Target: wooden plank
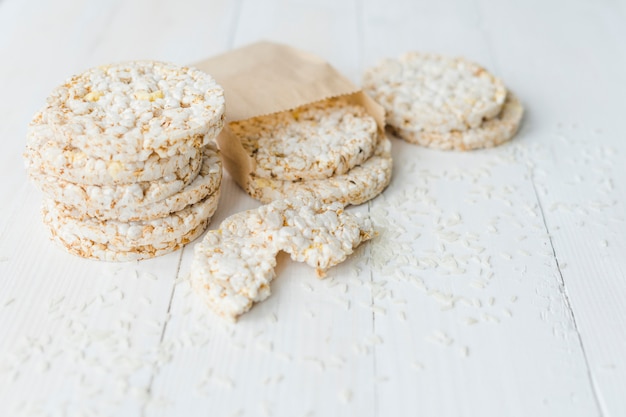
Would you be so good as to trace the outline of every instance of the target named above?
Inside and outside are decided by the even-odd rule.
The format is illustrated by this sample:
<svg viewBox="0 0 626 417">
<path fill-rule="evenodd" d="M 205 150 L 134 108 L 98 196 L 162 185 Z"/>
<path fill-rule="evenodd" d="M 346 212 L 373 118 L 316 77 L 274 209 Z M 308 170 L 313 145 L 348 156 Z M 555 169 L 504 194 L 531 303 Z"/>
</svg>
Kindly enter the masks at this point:
<svg viewBox="0 0 626 417">
<path fill-rule="evenodd" d="M 200 415 L 200 410 L 209 408 L 214 415 L 282 415 L 288 416 L 339 415 L 372 416 L 374 411 L 374 365 L 373 360 L 371 294 L 368 286 L 369 276 L 363 265 L 368 249 L 365 245 L 359 253 L 329 272 L 330 277 L 319 281 L 310 267 L 292 262 L 287 256 L 279 256 L 278 277 L 272 284 L 272 296 L 243 317 L 236 325 L 224 324 L 191 294 L 187 282 L 178 285 L 172 302 L 171 319 L 165 335 L 165 343 L 175 347 L 171 362 L 161 367 L 153 385 L 153 397 L 165 399 L 169 408 L 149 407 L 149 415 Z M 260 38 L 281 41 L 320 54 L 346 73 L 357 68 L 358 58 L 355 46 L 356 24 L 354 5 L 347 3 L 286 4 L 278 1 L 260 3 L 251 1 L 243 3 L 234 40 L 235 45 L 247 44 Z M 227 177 L 224 186 L 224 195 L 228 200 L 222 201 L 212 228 L 216 228 L 221 220 L 232 213 L 259 206 Z M 192 248 L 186 248 L 180 273 L 185 274 L 192 259 Z M 324 32 L 315 22 L 324 22 Z M 363 206 L 353 210 L 366 211 L 368 207 Z"/>
<path fill-rule="evenodd" d="M 160 343 L 167 318 L 167 312 L 182 253 L 178 252 L 148 261 L 114 264 L 83 260 L 67 254 L 49 241 L 39 216 L 40 194 L 26 180 L 20 156 L 24 143 L 25 128 L 36 109 L 42 105 L 49 90 L 71 74 L 92 65 L 136 58 L 148 58 L 187 62 L 223 50 L 235 10 L 226 2 L 208 4 L 198 1 L 177 6 L 169 3 L 135 2 L 131 5 L 120 2 L 86 4 L 65 0 L 54 5 L 4 1 L 0 15 L 0 55 L 5 63 L 1 70 L 2 94 L 0 98 L 0 133 L 3 139 L 0 198 L 2 202 L 0 225 L 0 415 L 139 415 L 149 400 L 149 387 L 155 367 L 166 353 Z M 173 19 L 182 6 L 184 13 L 196 11 L 183 19 Z"/>
<path fill-rule="evenodd" d="M 357 302 L 369 303 L 370 292 L 360 284 L 346 284 L 345 278 L 350 276 L 355 283 L 360 280 L 356 271 L 360 257 L 354 257 L 331 271 L 331 277 L 321 282 L 309 267 L 294 263 L 286 256 L 280 256 L 277 277 L 272 284 L 272 296 L 241 318 L 237 324 L 230 324 L 215 316 L 196 298 L 185 281 L 177 286 L 172 303 L 171 318 L 164 339 L 165 346 L 172 346 L 173 354 L 170 362 L 160 367 L 153 386 L 153 396 L 164 400 L 170 407 L 149 407 L 149 415 L 198 415 L 199 410 L 209 407 L 217 415 L 298 415 L 348 413 L 356 415 L 371 415 L 372 356 L 365 353 L 355 356 L 353 344 L 371 334 L 371 311 L 361 307 Z M 229 178 L 225 185 L 226 195 L 235 195 L 235 205 L 225 204 L 221 206 L 213 228 L 228 214 L 259 205 L 246 197 Z M 185 249 L 180 276 L 186 277 L 193 253 L 190 247 Z M 352 387 L 363 387 L 359 393 L 347 392 Z"/>
<path fill-rule="evenodd" d="M 286 2 L 272 1 L 264 3 L 248 1 L 244 1 L 233 46 L 240 46 L 263 39 L 284 43 L 300 48 L 323 57 L 339 69 L 347 76 L 352 79 L 356 79 L 360 71 L 357 47 L 358 43 L 358 31 L 356 19 L 357 5 L 351 1 L 338 2 L 331 0 L 322 0 L 314 3 L 306 2 Z"/>
<path fill-rule="evenodd" d="M 546 220 L 564 284 L 564 291 L 571 304 L 595 390 L 604 416 L 626 415 L 626 398 L 623 391 L 626 386 L 626 320 L 622 312 L 626 307 L 626 288 L 623 254 L 626 249 L 624 238 L 626 232 L 624 198 L 626 194 L 626 170 L 621 157 L 626 151 L 623 139 L 621 103 L 626 92 L 626 83 L 620 82 L 626 69 L 626 54 L 618 41 L 626 36 L 624 11 L 611 2 L 574 2 L 567 7 L 547 6 L 539 14 L 519 5 L 504 7 L 497 2 L 484 1 L 481 8 L 494 50 L 499 58 L 498 63 L 504 75 L 513 79 L 521 92 L 537 103 L 527 143 L 527 158 L 533 167 L 533 178 Z M 526 20 L 531 17 L 536 30 L 528 32 Z M 572 46 L 571 37 L 577 37 L 576 47 Z"/>
<path fill-rule="evenodd" d="M 525 166 L 515 158 L 516 145 L 492 151 L 450 156 L 437 151 L 419 150 L 397 140 L 394 144 L 397 175 L 416 180 L 397 183 L 372 205 L 372 215 L 387 230 L 373 248 L 374 282 L 380 283 L 379 297 L 375 297 L 375 332 L 385 342 L 376 347 L 377 376 L 389 380 L 378 389 L 380 415 L 397 412 L 436 416 L 473 414 L 490 415 L 595 415 L 597 411 L 582 354 L 566 301 L 560 291 L 558 271 L 551 253 L 545 249 L 549 243 Z"/>
<path fill-rule="evenodd" d="M 155 348 L 161 336 L 171 287 L 181 256 L 180 252 L 140 263 L 112 264 L 81 259 L 67 254 L 48 240 L 44 227 L 39 221 L 39 196 L 30 188 L 19 200 L 23 206 L 14 212 L 5 235 L 14 237 L 26 234 L 28 238 L 15 240 L 1 239 L 0 250 L 4 257 L 0 264 L 2 280 L 0 284 L 0 320 L 3 324 L 0 342 L 0 410 L 6 415 L 23 415 L 46 414 L 60 409 L 69 415 L 102 415 L 137 414 L 141 407 L 158 352 Z"/>
<path fill-rule="evenodd" d="M 381 259 L 374 258 L 374 282 L 379 274 L 387 272 L 380 300 L 373 298 L 382 312 L 375 316 L 376 331 L 385 342 L 376 347 L 376 370 L 378 378 L 390 378 L 378 388 L 378 415 L 392 414 L 445 416 L 470 415 L 599 415 L 599 411 L 567 301 L 561 292 L 559 272 L 552 253 L 545 249 L 549 243 L 525 159 L 519 153 L 530 132 L 526 124 L 515 142 L 497 149 L 463 154 L 432 151 L 394 141 L 394 153 L 397 168 L 392 187 L 372 205 L 372 213 L 382 219 L 389 219 L 390 235 L 373 247 L 381 251 Z M 474 6 L 459 2 L 448 4 L 404 3 L 405 14 L 393 13 L 400 5 L 365 2 L 363 14 L 365 63 L 410 50 L 425 50 L 465 56 L 478 61 L 497 72 L 498 55 L 491 50 L 489 40 L 504 34 L 496 31 L 485 37 L 480 15 Z M 535 100 L 520 91 L 534 117 Z M 545 126 L 550 119 L 532 119 L 533 126 Z M 396 39 L 393 44 L 382 39 Z"/>
<path fill-rule="evenodd" d="M 620 416 L 626 414 L 624 348 L 626 344 L 624 265 L 624 173 L 621 119 L 626 55 L 618 41 L 624 38 L 624 5 L 618 2 L 519 3 L 489 1 L 395 2 L 215 2 L 156 3 L 151 1 L 83 3 L 69 0 L 49 4 L 0 0 L 0 132 L 4 148 L 0 158 L 0 389 L 0 415 L 360 415 L 447 415 Z M 383 197 L 357 210 L 370 210 L 381 230 L 381 236 L 331 272 L 329 280 L 315 280 L 313 271 L 282 256 L 272 296 L 233 326 L 219 321 L 193 296 L 186 281 L 192 249 L 145 262 L 120 264 L 90 262 L 67 255 L 47 241 L 39 216 L 39 193 L 26 181 L 20 156 L 27 123 L 50 89 L 71 73 L 105 62 L 148 57 L 185 63 L 262 38 L 284 42 L 324 56 L 355 81 L 376 60 L 412 49 L 465 55 L 493 69 L 522 98 L 529 112 L 516 142 L 494 150 L 464 154 L 430 151 L 394 139 L 395 178 Z M 227 177 L 213 228 L 231 213 L 258 206 Z"/>
</svg>

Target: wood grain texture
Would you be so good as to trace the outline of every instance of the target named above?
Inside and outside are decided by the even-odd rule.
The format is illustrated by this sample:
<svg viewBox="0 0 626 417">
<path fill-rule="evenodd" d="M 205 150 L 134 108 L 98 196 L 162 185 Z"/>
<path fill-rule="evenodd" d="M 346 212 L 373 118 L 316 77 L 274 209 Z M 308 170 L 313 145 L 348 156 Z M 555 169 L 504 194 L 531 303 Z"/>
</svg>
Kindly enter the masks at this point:
<svg viewBox="0 0 626 417">
<path fill-rule="evenodd" d="M 104 2 L 0 0 L 0 134 L 3 148 L 0 164 L 0 415 L 23 416 L 414 416 L 626 416 L 626 267 L 625 168 L 621 102 L 626 93 L 626 55 L 619 41 L 626 36 L 626 5 L 618 1 L 587 2 L 411 1 L 269 1 Z M 466 153 L 432 151 L 392 138 L 395 165 L 393 182 L 380 198 L 351 210 L 371 213 L 380 235 L 319 281 L 312 270 L 281 255 L 271 297 L 234 324 L 224 323 L 196 299 L 187 282 L 193 247 L 153 260 L 121 264 L 102 263 L 73 258 L 49 242 L 39 218 L 40 194 L 26 180 L 21 161 L 26 125 L 51 88 L 71 74 L 102 63 L 145 58 L 187 63 L 260 39 L 280 41 L 321 55 L 357 83 L 365 67 L 412 49 L 467 56 L 495 72 L 522 100 L 527 110 L 522 130 L 513 142 L 496 149 Z M 232 213 L 258 206 L 226 175 L 219 208 L 211 228 Z"/>
<path fill-rule="evenodd" d="M 550 5 L 539 15 L 532 15 L 536 31 L 528 34 L 521 22 L 531 17 L 527 8 L 504 8 L 495 2 L 484 2 L 481 7 L 487 33 L 491 33 L 494 54 L 500 58 L 498 64 L 505 77 L 511 78 L 538 103 L 536 120 L 545 119 L 545 124 L 532 123 L 527 153 L 531 156 L 532 176 L 541 203 L 564 284 L 563 290 L 571 305 L 589 368 L 589 374 L 603 415 L 617 416 L 626 414 L 625 388 L 626 320 L 621 312 L 626 306 L 625 268 L 623 262 L 625 221 L 626 168 L 622 162 L 624 151 L 623 130 L 614 122 L 621 119 L 621 111 L 615 105 L 626 93 L 624 79 L 626 56 L 618 41 L 625 36 L 623 15 L 605 3 L 574 2 L 567 9 Z M 541 61 L 526 66 L 523 74 L 518 68 L 528 61 L 519 57 L 531 52 L 542 57 Z M 516 22 L 506 26 L 510 41 L 492 34 L 507 19 Z M 541 88 L 543 82 L 552 88 Z M 586 58 L 580 59 L 582 50 Z M 572 36 L 579 40 L 572 43 Z"/>
<path fill-rule="evenodd" d="M 227 415 L 241 413 L 245 415 L 372 415 L 375 400 L 374 389 L 375 379 L 373 357 L 366 353 L 355 356 L 354 345 L 366 343 L 372 332 L 371 297 L 367 287 L 349 288 L 345 278 L 369 279 L 369 275 L 356 272 L 364 257 L 354 257 L 333 270 L 325 281 L 318 281 L 312 268 L 290 262 L 288 256 L 281 256 L 278 268 L 279 277 L 273 284 L 271 298 L 253 309 L 254 314 L 245 315 L 236 325 L 224 325 L 193 298 L 186 283 L 175 292 L 172 304 L 172 320 L 164 337 L 172 343 L 185 339 L 188 335 L 213 334 L 202 348 L 191 342 L 162 369 L 155 379 L 154 391 L 155 396 L 180 396 L 182 400 L 175 401 L 170 409 L 152 408 L 148 415 L 192 415 L 206 403 Z M 346 5 L 299 5 L 283 10 L 284 4 L 278 1 L 261 3 L 249 1 L 243 3 L 234 40 L 235 45 L 246 44 L 262 37 L 272 40 L 291 39 L 290 43 L 305 49 L 314 50 L 325 45 L 327 53 L 337 58 L 342 66 L 356 66 L 357 52 L 353 45 L 356 32 L 353 9 L 346 10 Z M 228 214 L 258 206 L 228 178 L 224 194 L 234 197 L 222 204 L 213 227 Z M 319 21 L 326 22 L 326 41 L 315 36 Z M 193 248 L 186 248 L 183 257 L 184 268 L 190 263 Z M 311 19 L 311 10 L 317 18 Z M 365 206 L 355 210 L 368 210 Z"/>
</svg>

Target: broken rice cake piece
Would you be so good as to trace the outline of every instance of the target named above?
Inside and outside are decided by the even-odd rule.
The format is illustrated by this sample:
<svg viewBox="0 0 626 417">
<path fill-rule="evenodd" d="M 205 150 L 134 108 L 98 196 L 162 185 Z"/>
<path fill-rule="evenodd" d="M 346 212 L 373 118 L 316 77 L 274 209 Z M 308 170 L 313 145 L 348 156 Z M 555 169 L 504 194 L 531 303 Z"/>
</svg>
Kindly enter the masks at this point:
<svg viewBox="0 0 626 417">
<path fill-rule="evenodd" d="M 257 209 L 236 214 L 226 219 L 217 230 L 209 231 L 202 242 L 194 247 L 194 258 L 191 269 L 191 282 L 195 290 L 217 314 L 233 320 L 250 309 L 255 302 L 260 302 L 270 295 L 270 283 L 275 276 L 276 256 L 280 250 L 289 253 L 294 260 L 306 263 L 316 268 L 318 275 L 323 276 L 327 269 L 343 261 L 361 242 L 371 239 L 375 233 L 369 217 L 345 212 L 341 203 L 326 205 L 309 193 L 284 200 L 278 200 Z"/>
</svg>

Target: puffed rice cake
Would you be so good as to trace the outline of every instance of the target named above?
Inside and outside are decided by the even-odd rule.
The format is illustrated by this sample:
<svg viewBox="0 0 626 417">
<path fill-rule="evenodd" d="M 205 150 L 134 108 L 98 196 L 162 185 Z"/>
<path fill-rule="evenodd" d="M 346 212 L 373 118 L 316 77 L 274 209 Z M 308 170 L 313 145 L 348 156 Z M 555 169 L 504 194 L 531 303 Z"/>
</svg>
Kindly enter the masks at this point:
<svg viewBox="0 0 626 417">
<path fill-rule="evenodd" d="M 170 213 L 179 211 L 215 193 L 220 188 L 222 177 L 222 160 L 219 152 L 213 143 L 205 147 L 203 153 L 204 157 L 202 166 L 197 177 L 188 185 L 178 192 L 152 204 L 144 205 L 125 205 L 104 209 L 100 207 L 86 206 L 84 210 L 67 204 L 61 203 L 57 200 L 57 204 L 71 217 L 81 219 L 91 217 L 103 220 L 115 220 L 124 222 L 153 219 L 166 216 Z"/>
<path fill-rule="evenodd" d="M 387 123 L 401 137 L 410 142 L 441 149 L 469 150 L 493 146 L 510 139 L 518 129 L 503 129 L 487 125 L 487 130 L 500 132 L 480 141 L 482 125 L 495 118 L 502 113 L 507 96 L 507 90 L 502 81 L 478 65 L 462 58 L 453 58 L 435 54 L 410 52 L 397 59 L 387 59 L 364 73 L 363 89 L 385 108 Z"/>
<path fill-rule="evenodd" d="M 163 217 L 145 221 L 127 222 L 89 218 L 76 219 L 63 210 L 62 206 L 49 199 L 45 199 L 42 209 L 44 222 L 48 227 L 53 239 L 60 243 L 70 252 L 88 258 L 120 261 L 141 259 L 161 255 L 174 250 L 194 239 L 203 232 L 217 208 L 220 193 L 218 189 L 215 193 L 192 205 Z"/>
<path fill-rule="evenodd" d="M 144 161 L 121 161 L 107 160 L 90 157 L 78 148 L 61 148 L 58 143 L 50 142 L 42 143 L 38 149 L 28 145 L 24 154 L 27 172 L 37 174 L 41 173 L 70 182 L 88 185 L 116 185 L 157 180 L 172 173 L 183 170 L 190 164 L 199 159 L 202 152 L 201 141 L 198 140 L 186 149 L 182 146 L 178 153 L 170 157 L 162 158 L 155 152 Z"/>
<path fill-rule="evenodd" d="M 255 302 L 259 302 L 270 296 L 270 283 L 275 276 L 276 256 L 279 251 L 287 251 L 295 261 L 304 262 L 316 268 L 318 275 L 323 275 L 327 269 L 343 261 L 361 243 L 373 237 L 374 230 L 370 219 L 359 214 L 352 214 L 344 211 L 341 203 L 324 204 L 311 193 L 304 193 L 286 200 L 278 200 L 257 209 L 235 214 L 223 221 L 218 230 L 209 231 L 203 240 L 194 247 L 194 257 L 191 268 L 191 283 L 196 292 L 217 314 L 233 320 L 250 309 Z"/>
<path fill-rule="evenodd" d="M 210 75 L 195 69 L 162 62 L 138 61 L 93 68 L 73 77 L 53 91 L 47 100 L 47 104 L 34 118 L 29 126 L 27 140 L 29 146 L 36 149 L 48 142 L 58 143 L 60 149 L 78 149 L 88 156 L 108 161 L 129 162 L 145 161 L 155 153 L 161 158 L 172 157 L 191 147 L 199 140 L 202 147 L 215 138 L 223 126 L 224 100 L 223 90 Z"/>
<path fill-rule="evenodd" d="M 294 182 L 275 179 L 259 178 L 251 175 L 248 183 L 246 192 L 254 198 L 264 203 L 268 203 L 278 199 L 284 199 L 300 193 L 312 192 L 322 201 L 327 204 L 338 202 L 344 205 L 359 205 L 379 195 L 387 186 L 391 180 L 393 164 L 391 154 L 391 143 L 384 135 L 380 135 L 374 154 L 362 164 L 354 167 L 346 173 L 323 179 L 306 180 Z"/>
<path fill-rule="evenodd" d="M 254 303 L 261 302 L 270 296 L 270 283 L 275 277 L 276 256 L 277 252 L 272 244 L 266 240 L 255 236 L 224 236 L 218 232 L 209 231 L 201 242 L 194 246 L 194 259 L 192 263 L 191 283 L 195 291 L 201 298 L 214 312 L 223 317 L 231 320 L 235 320 L 250 309 Z"/>
<path fill-rule="evenodd" d="M 158 62 L 131 62 L 94 68 L 74 77 L 52 91 L 45 106 L 29 124 L 25 157 L 28 175 L 46 195 L 42 209 L 44 222 L 48 226 L 52 239 L 63 245 L 69 252 L 85 257 L 115 261 L 135 260 L 161 255 L 174 250 L 194 239 L 204 231 L 216 209 L 219 200 L 222 171 L 221 159 L 214 142 L 223 125 L 224 109 L 223 89 L 209 75 L 194 69 Z"/>
<path fill-rule="evenodd" d="M 235 135 L 240 139 L 243 146 L 255 162 L 254 175 L 259 178 L 267 178 L 292 181 L 321 179 L 343 174 L 368 159 L 374 151 L 377 140 L 377 125 L 375 119 L 367 114 L 362 106 L 350 103 L 344 98 L 334 98 L 302 106 L 292 110 L 231 123 L 229 125 Z"/>
<path fill-rule="evenodd" d="M 524 112 L 522 104 L 513 93 L 508 92 L 506 101 L 501 112 L 495 117 L 485 121 L 478 127 L 463 131 L 452 131 L 444 134 L 431 132 L 417 132 L 400 128 L 390 127 L 398 136 L 409 142 L 438 149 L 445 149 L 468 150 L 495 147 L 513 138 L 519 129 Z"/>
<path fill-rule="evenodd" d="M 204 232 L 211 219 L 204 219 L 197 226 L 183 235 L 173 239 L 169 239 L 147 245 L 135 246 L 127 250 L 122 250 L 104 243 L 97 242 L 68 233 L 62 229 L 57 230 L 50 228 L 49 230 L 51 239 L 70 253 L 77 256 L 93 259 L 112 262 L 122 262 L 133 261 L 151 258 L 168 254 L 177 250 L 196 239 Z"/>
<path fill-rule="evenodd" d="M 74 207 L 85 213 L 96 211 L 104 212 L 108 210 L 131 210 L 156 203 L 178 193 L 191 183 L 197 176 L 202 166 L 203 157 L 200 155 L 178 171 L 157 180 L 119 185 L 86 185 L 78 183 L 74 183 L 46 175 L 39 172 L 30 172 L 29 176 L 45 195 L 52 199 Z"/>
</svg>

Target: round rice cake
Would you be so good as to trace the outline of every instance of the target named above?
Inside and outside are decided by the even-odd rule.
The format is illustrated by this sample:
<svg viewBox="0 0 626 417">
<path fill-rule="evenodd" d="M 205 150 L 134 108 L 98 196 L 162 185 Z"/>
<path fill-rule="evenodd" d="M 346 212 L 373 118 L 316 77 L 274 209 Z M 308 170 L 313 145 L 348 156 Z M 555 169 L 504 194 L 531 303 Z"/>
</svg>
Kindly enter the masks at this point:
<svg viewBox="0 0 626 417">
<path fill-rule="evenodd" d="M 495 118 L 485 121 L 478 127 L 462 131 L 454 131 L 443 133 L 427 132 L 391 127 L 395 134 L 409 142 L 437 149 L 469 150 L 493 147 L 501 144 L 511 139 L 518 131 L 524 112 L 522 104 L 515 95 L 509 92 L 501 113 Z"/>
<path fill-rule="evenodd" d="M 362 106 L 350 103 L 344 98 L 334 98 L 300 107 L 294 110 L 254 118 L 242 121 L 230 123 L 229 127 L 240 140 L 244 148 L 255 161 L 254 175 L 259 178 L 269 178 L 292 181 L 328 178 L 334 175 L 341 175 L 368 159 L 373 153 L 377 140 L 377 125 L 375 119 L 367 114 Z"/>
<path fill-rule="evenodd" d="M 133 253 L 144 251 L 151 253 L 149 249 L 167 250 L 174 246 L 180 246 L 182 241 L 194 235 L 199 227 L 204 228 L 217 208 L 219 197 L 219 191 L 199 202 L 189 206 L 182 210 L 161 218 L 146 221 L 128 222 L 122 222 L 110 220 L 86 219 L 78 219 L 70 217 L 63 209 L 53 201 L 48 199 L 44 200 L 42 210 L 44 222 L 49 228 L 53 236 L 60 237 L 54 240 L 65 242 L 67 249 L 72 248 L 72 253 L 85 254 L 81 256 L 112 260 L 114 253 Z M 92 250 L 97 247 L 98 253 Z"/>
<path fill-rule="evenodd" d="M 100 243 L 84 238 L 68 234 L 63 230 L 57 230 L 49 228 L 51 239 L 67 250 L 70 253 L 77 256 L 111 262 L 124 262 L 152 258 L 170 253 L 175 251 L 199 237 L 206 229 L 211 219 L 207 219 L 201 222 L 196 227 L 179 237 L 174 239 L 148 245 L 142 245 L 136 246 L 129 250 L 119 250 L 106 243 Z"/>
<path fill-rule="evenodd" d="M 364 73 L 363 89 L 385 108 L 387 116 L 387 123 L 394 128 L 410 130 L 416 132 L 429 132 L 443 134 L 454 131 L 462 132 L 480 126 L 484 120 L 488 120 L 496 116 L 501 112 L 507 92 L 503 82 L 478 65 L 462 58 L 425 53 L 411 52 L 403 55 L 398 59 L 387 59 Z"/>
<path fill-rule="evenodd" d="M 57 205 L 62 208 L 64 213 L 73 218 L 82 219 L 91 217 L 103 220 L 115 220 L 124 222 L 153 219 L 166 216 L 170 213 L 179 211 L 190 205 L 194 204 L 213 194 L 219 189 L 222 178 L 222 163 L 220 154 L 215 145 L 209 145 L 204 148 L 203 164 L 197 177 L 187 186 L 180 191 L 158 202 L 143 206 L 122 206 L 104 210 L 100 208 L 89 207 L 84 211 L 57 201 Z"/>
<path fill-rule="evenodd" d="M 190 163 L 174 173 L 154 181 L 150 181 L 117 185 L 86 185 L 71 182 L 36 172 L 29 172 L 30 177 L 46 196 L 56 201 L 63 202 L 66 206 L 71 206 L 84 213 L 97 211 L 102 212 L 113 210 L 138 210 L 142 207 L 158 202 L 180 192 L 196 178 L 202 166 L 203 157 L 199 157 L 190 161 Z"/>
<path fill-rule="evenodd" d="M 194 160 L 199 158 L 202 152 L 199 140 L 189 146 L 179 148 L 179 153 L 162 159 L 158 154 L 154 153 L 144 161 L 118 161 L 95 158 L 86 155 L 82 150 L 75 148 L 61 148 L 58 143 L 49 141 L 37 148 L 27 145 L 24 155 L 27 171 L 39 172 L 71 182 L 89 185 L 112 185 L 151 181 L 159 179 L 182 169 Z"/>
<path fill-rule="evenodd" d="M 329 178 L 298 181 L 290 181 L 262 178 L 252 175 L 249 180 L 246 191 L 254 198 L 264 203 L 268 203 L 275 200 L 288 198 L 303 192 L 310 192 L 325 203 L 341 202 L 344 206 L 361 204 L 375 197 L 383 191 L 391 180 L 392 170 L 391 143 L 386 137 L 380 136 L 373 156 L 360 165 L 356 166 L 344 174 L 333 176 Z"/>
<path fill-rule="evenodd" d="M 115 161 L 144 161 L 156 154 L 163 159 L 181 153 L 178 149 L 200 139 L 202 146 L 217 136 L 223 125 L 224 101 L 223 90 L 210 75 L 195 69 L 168 63 L 149 61 L 136 61 L 93 68 L 71 78 L 64 84 L 53 90 L 47 100 L 47 104 L 33 119 L 28 128 L 28 145 L 36 149 L 48 141 L 58 142 L 60 146 L 79 149 L 90 157 Z"/>
</svg>

